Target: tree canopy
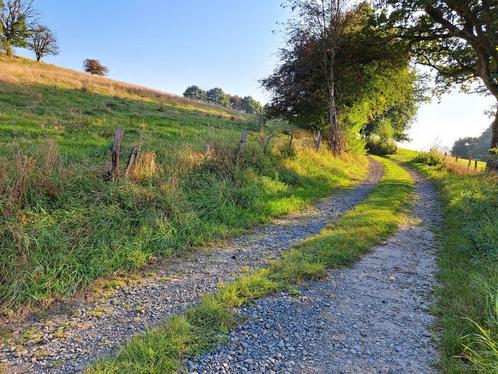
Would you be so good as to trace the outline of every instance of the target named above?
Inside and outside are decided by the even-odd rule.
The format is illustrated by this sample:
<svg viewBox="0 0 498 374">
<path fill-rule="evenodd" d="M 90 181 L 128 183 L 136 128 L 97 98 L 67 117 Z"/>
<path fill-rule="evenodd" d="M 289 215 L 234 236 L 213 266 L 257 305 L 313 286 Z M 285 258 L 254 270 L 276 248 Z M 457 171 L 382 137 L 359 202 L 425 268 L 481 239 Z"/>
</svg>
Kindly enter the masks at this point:
<svg viewBox="0 0 498 374">
<path fill-rule="evenodd" d="M 391 121 L 395 138 L 400 141 L 406 138 L 405 132 L 410 121 L 415 114 L 419 97 L 415 74 L 409 66 L 410 58 L 403 42 L 391 39 L 391 30 L 383 26 L 376 16 L 373 8 L 364 2 L 346 12 L 341 38 L 338 42 L 335 57 L 335 81 L 337 116 L 346 142 L 349 148 L 362 147 L 366 136 L 374 132 L 380 122 L 387 119 Z M 272 99 L 268 109 L 270 116 L 284 118 L 296 125 L 326 131 L 331 128 L 330 115 L 330 88 L 326 78 L 327 70 L 323 68 L 323 44 L 329 44 L 329 40 L 323 40 L 321 34 L 292 28 L 286 47 L 280 51 L 280 64 L 272 75 L 262 81 L 263 86 L 272 92 Z"/>
<path fill-rule="evenodd" d="M 8 56 L 12 56 L 14 47 L 28 47 L 28 39 L 31 34 L 31 30 L 36 21 L 36 12 L 33 7 L 33 0 L 0 0 L 0 40 L 2 47 Z"/>
<path fill-rule="evenodd" d="M 207 92 L 199 87 L 200 86 L 192 85 L 187 88 L 184 93 L 184 97 L 196 100 L 200 100 L 205 101 L 207 100 Z"/>
<path fill-rule="evenodd" d="M 107 74 L 109 70 L 99 61 L 101 60 L 93 59 L 86 59 L 83 64 L 84 71 L 90 74 L 95 75 L 103 76 Z"/>
<path fill-rule="evenodd" d="M 436 82 L 442 92 L 454 85 L 458 85 L 465 90 L 473 89 L 477 85 L 476 91 L 489 95 L 493 95 L 497 101 L 495 118 L 492 125 L 490 140 L 490 149 L 498 148 L 498 2 L 483 0 L 470 1 L 458 0 L 378 0 L 377 4 L 392 27 L 397 31 L 396 36 L 408 42 L 412 53 L 419 64 L 431 67 L 437 74 Z"/>
</svg>

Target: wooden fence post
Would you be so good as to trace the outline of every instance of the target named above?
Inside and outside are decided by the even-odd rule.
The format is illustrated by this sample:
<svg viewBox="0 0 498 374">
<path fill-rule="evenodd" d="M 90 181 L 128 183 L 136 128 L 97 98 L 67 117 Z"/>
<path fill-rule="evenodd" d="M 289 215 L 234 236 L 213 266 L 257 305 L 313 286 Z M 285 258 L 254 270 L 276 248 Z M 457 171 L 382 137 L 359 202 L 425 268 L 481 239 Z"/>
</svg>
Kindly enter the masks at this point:
<svg viewBox="0 0 498 374">
<path fill-rule="evenodd" d="M 273 136 L 273 134 L 269 134 L 271 135 L 267 135 L 264 140 L 263 147 L 263 153 L 266 153 L 267 152 L 267 148 Z"/>
<path fill-rule="evenodd" d="M 467 169 L 470 169 L 471 164 L 472 160 L 470 158 L 468 161 Z"/>
<path fill-rule="evenodd" d="M 290 134 L 290 140 L 288 146 L 290 149 L 292 146 L 292 145 L 294 138 L 294 129 L 291 129 Z"/>
<path fill-rule="evenodd" d="M 140 133 L 140 138 L 138 144 L 133 147 L 130 153 L 125 171 L 125 176 L 128 176 L 132 169 L 134 164 L 136 161 L 141 150 L 141 148 L 143 141 L 143 129 Z"/>
<path fill-rule="evenodd" d="M 239 143 L 239 147 L 237 153 L 236 160 L 237 164 L 238 164 L 240 157 L 245 147 L 247 140 L 247 131 L 245 128 L 242 132 Z"/>
<path fill-rule="evenodd" d="M 124 134 L 124 128 L 118 128 L 116 132 L 113 147 L 112 149 L 111 162 L 106 178 L 113 181 L 118 174 L 119 170 L 119 159 L 122 139 Z"/>
<path fill-rule="evenodd" d="M 478 168 L 478 162 L 477 158 L 474 162 L 474 169 L 477 170 Z"/>
<path fill-rule="evenodd" d="M 318 151 L 319 151 L 322 137 L 321 135 L 321 131 L 316 129 L 314 138 L 315 146 L 315 150 Z"/>
</svg>

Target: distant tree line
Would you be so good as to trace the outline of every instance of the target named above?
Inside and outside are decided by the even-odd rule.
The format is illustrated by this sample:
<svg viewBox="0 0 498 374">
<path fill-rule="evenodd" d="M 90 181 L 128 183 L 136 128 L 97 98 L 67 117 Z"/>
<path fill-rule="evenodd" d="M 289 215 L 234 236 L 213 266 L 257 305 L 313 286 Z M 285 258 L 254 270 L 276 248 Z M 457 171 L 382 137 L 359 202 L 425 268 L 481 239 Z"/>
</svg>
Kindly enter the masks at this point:
<svg viewBox="0 0 498 374">
<path fill-rule="evenodd" d="M 232 108 L 232 109 L 250 114 L 261 114 L 263 110 L 262 104 L 250 96 L 243 97 L 236 95 L 231 95 L 226 93 L 220 88 L 213 88 L 207 91 L 195 85 L 192 85 L 187 88 L 184 93 L 184 97 L 195 100 L 208 102 Z"/>
<path fill-rule="evenodd" d="M 33 51 L 38 62 L 45 56 L 52 55 L 57 55 L 59 51 L 56 35 L 46 26 L 39 23 L 38 13 L 33 6 L 33 0 L 0 0 L 0 48 L 10 57 L 14 56 L 14 47 L 28 48 Z"/>
<path fill-rule="evenodd" d="M 451 151 L 452 155 L 468 159 L 477 159 L 482 161 L 486 161 L 489 157 L 489 140 L 491 136 L 492 130 L 490 126 L 489 128 L 482 133 L 480 137 L 466 137 L 458 139 L 454 144 Z"/>
</svg>

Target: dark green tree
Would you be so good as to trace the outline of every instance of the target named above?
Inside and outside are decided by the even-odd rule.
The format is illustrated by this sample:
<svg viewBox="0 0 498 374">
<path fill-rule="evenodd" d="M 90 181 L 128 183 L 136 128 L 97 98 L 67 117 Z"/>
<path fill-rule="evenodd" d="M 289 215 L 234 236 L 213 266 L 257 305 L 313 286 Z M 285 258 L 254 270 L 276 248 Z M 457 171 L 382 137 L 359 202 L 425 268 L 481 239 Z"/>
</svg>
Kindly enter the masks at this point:
<svg viewBox="0 0 498 374">
<path fill-rule="evenodd" d="M 415 114 L 418 95 L 415 85 L 416 76 L 409 68 L 410 60 L 404 42 L 393 39 L 389 28 L 382 24 L 376 16 L 372 7 L 364 2 L 346 12 L 343 28 L 334 59 L 335 78 L 334 83 L 336 118 L 341 128 L 341 139 L 350 149 L 361 147 L 367 137 L 359 138 L 359 133 L 371 134 L 379 121 L 389 119 L 396 130 L 396 138 L 403 139 L 408 123 Z M 296 125 L 309 128 L 319 129 L 328 135 L 332 150 L 336 145 L 336 138 L 330 139 L 335 132 L 331 130 L 330 89 L 327 74 L 328 69 L 323 68 L 323 45 L 329 42 L 321 40 L 322 34 L 311 33 L 299 29 L 291 33 L 286 47 L 280 51 L 281 62 L 272 75 L 262 81 L 263 87 L 272 92 L 272 99 L 267 113 L 274 117 L 282 117 Z M 396 117 L 396 113 L 403 113 L 401 117 Z"/>
<path fill-rule="evenodd" d="M 416 58 L 418 63 L 433 68 L 437 75 L 436 81 L 442 93 L 454 85 L 460 85 L 465 91 L 477 84 L 477 92 L 494 96 L 497 102 L 496 112 L 489 143 L 491 149 L 498 149 L 498 1 L 478 0 L 474 1 L 462 0 L 379 0 L 378 4 L 389 21 L 398 31 L 397 36 L 405 40 L 409 41 L 412 52 Z M 491 165 L 498 169 L 498 163 Z"/>
<path fill-rule="evenodd" d="M 188 87 L 185 91 L 183 95 L 184 97 L 196 100 L 207 101 L 207 95 L 206 91 L 195 85 L 193 85 Z"/>
<path fill-rule="evenodd" d="M 475 156 L 475 149 L 479 142 L 479 139 L 474 137 L 464 137 L 466 138 L 461 138 L 456 141 L 453 146 L 451 152 L 452 156 L 457 156 L 462 158 L 473 159 Z"/>
<path fill-rule="evenodd" d="M 247 96 L 242 99 L 241 106 L 243 111 L 249 114 L 261 114 L 262 110 L 262 105 L 256 100 L 251 96 Z"/>
<path fill-rule="evenodd" d="M 2 47 L 6 52 L 7 56 L 12 57 L 14 53 L 13 48 L 16 47 L 28 47 L 28 40 L 31 34 L 31 29 L 36 21 L 36 16 L 37 14 L 33 7 L 33 0 L 6 0 L 2 3 L 0 0 L 0 40 Z"/>
<path fill-rule="evenodd" d="M 230 95 L 229 98 L 231 108 L 238 111 L 243 111 L 243 108 L 242 104 L 243 100 L 242 97 L 241 97 L 237 95 Z"/>
<path fill-rule="evenodd" d="M 229 98 L 221 88 L 214 88 L 207 91 L 207 100 L 212 103 L 224 106 L 228 106 L 229 104 Z"/>
</svg>

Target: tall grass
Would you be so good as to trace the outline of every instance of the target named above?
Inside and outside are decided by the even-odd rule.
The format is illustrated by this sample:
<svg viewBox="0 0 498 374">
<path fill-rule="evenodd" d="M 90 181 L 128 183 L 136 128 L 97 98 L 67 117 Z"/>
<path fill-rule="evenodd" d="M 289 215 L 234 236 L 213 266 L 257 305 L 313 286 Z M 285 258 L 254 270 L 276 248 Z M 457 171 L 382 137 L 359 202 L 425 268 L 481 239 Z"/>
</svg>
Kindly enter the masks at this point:
<svg viewBox="0 0 498 374">
<path fill-rule="evenodd" d="M 442 285 L 438 292 L 439 301 L 435 312 L 439 318 L 442 332 L 442 368 L 445 373 L 462 373 L 474 370 L 484 373 L 495 373 L 498 362 L 496 347 L 498 340 L 498 320 L 496 316 L 496 298 L 498 287 L 498 175 L 483 173 L 465 172 L 465 166 L 454 168 L 445 164 L 438 166 L 429 166 L 415 161 L 417 153 L 404 151 L 394 157 L 410 164 L 429 178 L 437 185 L 442 202 L 444 223 L 438 234 L 440 244 L 439 255 L 439 278 Z"/>
<path fill-rule="evenodd" d="M 277 291 L 292 289 L 297 284 L 305 281 L 322 278 L 327 274 L 327 269 L 347 266 L 357 260 L 373 246 L 393 234 L 404 219 L 410 195 L 413 191 L 413 182 L 409 174 L 391 161 L 381 159 L 386 171 L 384 177 L 368 198 L 346 214 L 336 223 L 330 225 L 314 236 L 283 254 L 282 258 L 276 260 L 268 267 L 242 277 L 227 285 L 222 285 L 218 293 L 204 297 L 198 306 L 194 306 L 185 313 L 167 320 L 160 326 L 144 334 L 133 337 L 118 353 L 116 357 L 103 359 L 86 370 L 86 374 L 143 373 L 177 373 L 184 359 L 213 348 L 217 344 L 223 341 L 227 333 L 240 321 L 236 308 Z"/>
<path fill-rule="evenodd" d="M 131 176 L 110 183 L 103 180 L 105 164 L 98 167 L 85 167 L 76 163 L 62 163 L 54 143 L 50 142 L 30 154 L 18 153 L 3 159 L 7 172 L 2 174 L 0 205 L 0 245 L 2 253 L 0 260 L 0 300 L 3 313 L 25 305 L 46 305 L 54 298 L 70 295 L 100 277 L 119 270 L 127 271 L 139 268 L 156 257 L 178 256 L 195 247 L 215 239 L 234 235 L 272 217 L 295 211 L 338 188 L 352 186 L 364 177 L 367 164 L 364 157 L 345 159 L 334 158 L 326 152 L 319 153 L 298 145 L 294 159 L 285 158 L 278 153 L 263 154 L 261 146 L 251 139 L 239 163 L 235 162 L 236 142 L 214 139 L 209 154 L 191 145 L 160 154 L 145 152 Z"/>
</svg>

